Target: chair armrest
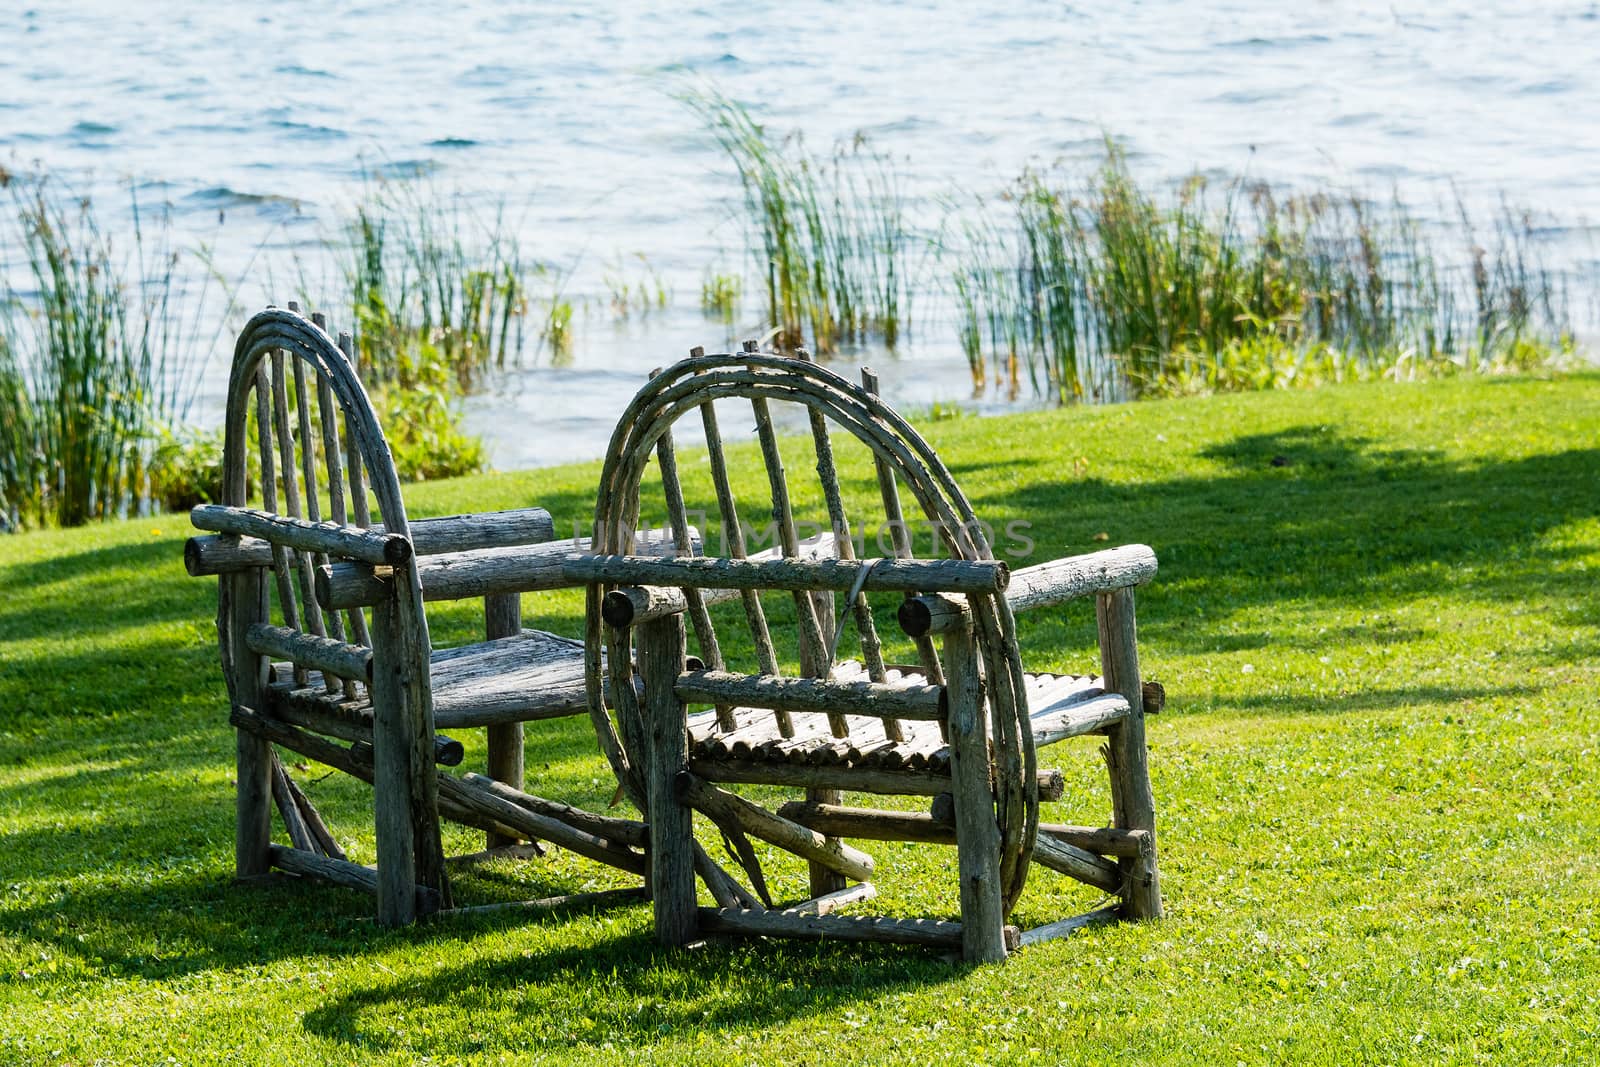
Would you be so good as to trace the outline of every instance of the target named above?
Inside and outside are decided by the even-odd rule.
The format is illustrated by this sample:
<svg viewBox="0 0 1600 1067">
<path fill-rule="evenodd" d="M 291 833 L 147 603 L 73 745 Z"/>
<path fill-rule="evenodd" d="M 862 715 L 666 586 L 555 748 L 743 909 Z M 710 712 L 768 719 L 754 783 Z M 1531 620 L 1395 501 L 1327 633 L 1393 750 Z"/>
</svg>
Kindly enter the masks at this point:
<svg viewBox="0 0 1600 1067">
<path fill-rule="evenodd" d="M 1093 553 L 1060 559 L 1020 569 L 1013 573 L 1003 595 L 1014 612 L 1057 605 L 1073 599 L 1135 586 L 1145 583 L 1157 572 L 1157 561 L 1153 550 L 1144 545 L 1129 545 Z M 899 609 L 899 622 L 907 636 L 920 637 L 943 632 L 957 624 L 966 612 L 965 598 L 939 594 L 930 594 L 908 599 Z"/>
<path fill-rule="evenodd" d="M 191 523 L 197 528 L 238 536 L 246 535 L 305 552 L 314 552 L 360 560 L 370 564 L 396 566 L 405 563 L 412 555 L 412 544 L 405 536 L 323 522 L 314 522 L 253 509 L 203 503 L 191 509 Z"/>
<path fill-rule="evenodd" d="M 936 560 L 900 559 L 857 560 L 788 558 L 765 560 L 707 557 L 654 558 L 633 556 L 571 554 L 563 564 L 563 573 L 571 580 L 584 583 L 601 582 L 622 585 L 665 585 L 693 588 L 848 592 L 852 590 L 914 592 L 924 589 L 991 594 L 1006 590 L 1010 572 L 1004 561 L 944 559 Z"/>
<path fill-rule="evenodd" d="M 486 548 L 548 542 L 554 537 L 554 523 L 544 508 L 525 508 L 497 512 L 415 520 L 410 523 L 412 546 L 419 557 Z M 190 538 L 185 545 L 185 566 L 190 576 L 198 577 L 272 565 L 272 543 L 291 544 L 282 536 L 268 531 L 265 538 L 250 536 L 201 536 Z M 374 535 L 386 535 L 385 526 L 377 523 L 363 532 Z M 202 512 L 199 521 L 209 524 L 201 528 L 215 528 L 216 519 Z M 343 527 L 362 534 L 359 528 Z"/>
<path fill-rule="evenodd" d="M 453 600 L 577 587 L 586 584 L 565 574 L 565 564 L 583 544 L 566 539 L 529 545 L 509 545 L 437 554 L 419 558 L 416 564 L 424 601 Z M 391 580 L 387 573 L 361 563 L 338 560 L 318 569 L 315 578 L 316 598 L 324 609 L 337 610 L 375 605 L 388 595 Z M 673 540 L 665 531 L 653 530 L 638 534 L 636 551 L 672 555 L 677 551 Z M 701 541 L 698 532 L 691 528 L 690 537 L 697 547 Z"/>
<path fill-rule="evenodd" d="M 1023 568 L 1015 572 L 1006 591 L 1006 599 L 1014 612 L 1052 606 L 1088 595 L 1103 593 L 1144 584 L 1155 575 L 1158 565 L 1154 551 L 1147 545 L 1134 544 L 1083 555 L 1064 558 Z"/>
</svg>

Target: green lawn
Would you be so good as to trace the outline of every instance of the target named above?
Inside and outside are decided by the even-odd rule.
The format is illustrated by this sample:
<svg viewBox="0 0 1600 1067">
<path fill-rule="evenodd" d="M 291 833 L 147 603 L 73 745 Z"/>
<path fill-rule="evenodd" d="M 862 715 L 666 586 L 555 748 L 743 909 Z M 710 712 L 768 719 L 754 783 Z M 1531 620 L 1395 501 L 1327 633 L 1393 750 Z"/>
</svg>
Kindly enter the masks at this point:
<svg viewBox="0 0 1600 1067">
<path fill-rule="evenodd" d="M 231 886 L 231 740 L 212 634 L 214 584 L 182 573 L 182 516 L 0 538 L 0 1064 L 73 1063 L 758 1062 L 1595 1063 L 1600 1055 L 1600 567 L 1600 375 L 1330 388 L 940 422 L 926 428 L 985 517 L 1032 521 L 1036 559 L 1138 540 L 1155 546 L 1163 570 L 1139 598 L 1145 673 L 1165 683 L 1171 703 L 1149 728 L 1168 919 L 1101 929 L 1026 951 L 1002 967 L 960 969 L 917 950 L 772 942 L 715 943 L 689 954 L 655 949 L 646 905 L 590 913 L 450 919 L 395 932 L 375 928 L 367 899 L 318 885 Z M 592 465 L 415 487 L 412 515 L 544 503 L 565 523 L 590 513 Z M 583 721 L 530 726 L 530 789 L 596 807 L 613 789 Z M 458 895 L 468 904 L 620 885 L 611 870 L 558 853 L 458 874 Z M 874 846 L 885 912 L 953 913 L 952 852 L 933 846 Z M 372 859 L 365 788 L 304 765 L 293 769 L 356 858 Z M 1031 666 L 1084 668 L 1092 662 L 1092 617 L 1077 610 L 1022 621 Z M 1103 822 L 1106 791 L 1090 744 L 1047 757 L 1068 771 L 1069 795 L 1046 818 Z M 1097 904 L 1092 892 L 1037 871 L 1017 915 L 1027 925 Z M 527 597 L 527 621 L 572 630 L 580 607 L 574 596 Z M 469 639 L 472 605 L 432 613 L 438 644 Z M 479 839 L 463 830 L 448 845 L 468 852 Z"/>
</svg>

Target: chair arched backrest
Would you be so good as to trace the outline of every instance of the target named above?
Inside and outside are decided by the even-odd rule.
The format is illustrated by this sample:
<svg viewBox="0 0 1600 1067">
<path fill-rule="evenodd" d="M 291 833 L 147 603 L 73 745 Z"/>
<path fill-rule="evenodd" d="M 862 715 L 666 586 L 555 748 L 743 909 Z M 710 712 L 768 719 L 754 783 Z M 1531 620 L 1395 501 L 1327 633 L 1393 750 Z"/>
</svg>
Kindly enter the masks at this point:
<svg viewBox="0 0 1600 1067">
<path fill-rule="evenodd" d="M 801 405 L 811 428 L 823 498 L 838 553 L 848 559 L 854 552 L 834 462 L 830 427 L 840 427 L 871 452 L 897 556 L 911 555 L 899 507 L 900 486 L 910 493 L 950 557 L 962 560 L 994 559 L 982 524 L 939 456 L 905 420 L 870 391 L 809 360 L 745 352 L 723 355 L 695 355 L 655 375 L 625 409 L 611 440 L 596 502 L 593 550 L 601 554 L 627 554 L 640 519 L 643 476 L 653 457 L 659 464 L 666 513 L 681 552 L 693 555 L 684 494 L 673 445 L 673 424 L 690 413 L 699 413 L 710 453 L 708 470 L 730 556 L 743 557 L 744 547 L 713 402 L 733 398 L 750 402 L 771 494 L 772 512 L 783 557 L 797 556 L 798 544 L 787 479 L 769 406 L 773 402 Z M 1027 693 L 1010 610 L 1003 596 L 974 594 L 968 598 L 985 673 L 1002 847 L 1002 879 L 1008 908 L 1020 893 L 1039 820 L 1034 741 L 1027 723 Z M 591 713 L 601 746 L 631 799 L 645 808 L 644 791 L 631 753 L 640 751 L 643 727 L 633 682 L 631 634 L 602 624 L 602 604 L 609 587 L 589 586 L 586 630 Z M 821 677 L 832 667 L 827 622 L 804 590 L 794 592 L 802 673 Z M 683 589 L 687 612 L 708 667 L 720 668 L 720 650 L 699 590 Z M 759 603 L 745 590 L 746 616 L 763 675 L 778 673 Z M 857 589 L 851 597 L 868 674 L 883 670 L 870 612 Z M 918 649 L 931 682 L 938 682 L 939 664 L 930 645 Z M 601 690 L 602 648 L 610 671 L 609 695 Z M 833 725 L 836 737 L 844 724 L 841 715 Z"/>
</svg>

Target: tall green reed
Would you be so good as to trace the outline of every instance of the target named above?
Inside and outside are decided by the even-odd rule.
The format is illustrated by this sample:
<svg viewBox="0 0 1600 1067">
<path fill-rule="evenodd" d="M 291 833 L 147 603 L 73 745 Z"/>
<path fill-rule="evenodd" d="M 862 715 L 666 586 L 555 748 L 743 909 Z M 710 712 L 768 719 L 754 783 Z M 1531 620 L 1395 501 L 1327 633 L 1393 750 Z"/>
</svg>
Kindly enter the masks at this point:
<svg viewBox="0 0 1600 1067">
<path fill-rule="evenodd" d="M 174 249 L 164 214 L 154 229 L 135 198 L 132 247 L 122 255 L 98 225 L 92 201 L 59 192 L 42 177 L 2 174 L 0 184 L 9 187 L 11 212 L 0 226 L 0 258 L 7 268 L 0 289 L 0 510 L 10 524 L 76 524 L 125 513 L 148 494 L 159 438 L 187 420 L 195 399 L 206 345 L 198 326 L 211 276 L 202 273 L 199 283 L 179 281 L 180 254 Z"/>
<path fill-rule="evenodd" d="M 506 220 L 502 203 L 488 219 L 470 212 L 460 198 L 442 195 L 431 183 L 420 179 L 371 179 L 348 227 L 346 274 L 359 366 L 368 383 L 393 383 L 409 387 L 420 365 L 437 363 L 447 369 L 464 392 L 479 386 L 489 372 L 518 366 L 523 358 L 532 280 L 543 271 L 524 262 L 514 227 Z"/>
<path fill-rule="evenodd" d="M 681 99 L 698 115 L 737 168 L 745 194 L 745 205 L 758 254 L 774 340 L 780 348 L 795 349 L 807 343 L 822 354 L 876 335 L 893 348 L 910 325 L 912 284 L 907 266 L 911 241 L 894 166 L 859 137 L 824 158 L 809 152 L 797 135 L 776 142 L 743 105 L 708 87 L 682 93 Z"/>
<path fill-rule="evenodd" d="M 1572 347 L 1564 284 L 1538 260 L 1531 218 L 1502 208 L 1482 242 L 1463 207 L 1456 232 L 1424 225 L 1397 197 L 1385 204 L 1345 193 L 1282 194 L 1266 182 L 1238 180 L 1224 185 L 1219 203 L 1199 175 L 1164 197 L 1139 186 L 1117 146 L 1108 141 L 1105 162 L 1086 183 L 1039 171 L 1027 171 L 999 204 L 980 204 L 973 220 L 961 209 L 945 243 L 961 342 L 979 385 L 992 376 L 1016 389 L 1023 366 L 1040 390 L 1063 400 L 1209 389 L 1249 388 L 1328 378 L 1410 376 L 1522 367 L 1562 355 Z M 1465 239 L 1453 255 L 1450 240 Z"/>
</svg>

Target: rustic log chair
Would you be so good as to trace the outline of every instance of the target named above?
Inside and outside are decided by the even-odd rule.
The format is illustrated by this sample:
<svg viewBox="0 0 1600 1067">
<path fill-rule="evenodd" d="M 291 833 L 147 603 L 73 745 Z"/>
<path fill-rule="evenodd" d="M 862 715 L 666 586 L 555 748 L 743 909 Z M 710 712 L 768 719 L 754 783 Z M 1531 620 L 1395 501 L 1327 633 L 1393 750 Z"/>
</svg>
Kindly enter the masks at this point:
<svg viewBox="0 0 1600 1067">
<path fill-rule="evenodd" d="M 277 869 L 375 892 L 380 922 L 396 925 L 452 905 L 438 816 L 487 831 L 489 849 L 520 856 L 551 842 L 643 877 L 645 829 L 640 822 L 595 815 L 523 793 L 523 722 L 587 711 L 582 643 L 520 626 L 520 592 L 568 585 L 558 566 L 573 545 L 554 543 L 551 516 L 539 508 L 408 522 L 387 441 L 352 364 L 350 334 L 329 335 L 319 315 L 308 319 L 291 309 L 268 309 L 252 318 L 238 338 L 227 396 L 223 501 L 193 509 L 193 525 L 214 534 L 190 539 L 184 553 L 189 574 L 219 576 L 219 639 L 237 739 L 236 871 L 244 879 Z M 373 783 L 377 870 L 349 862 L 306 796 L 284 771 L 274 744 Z M 432 651 L 423 601 L 484 597 L 487 641 L 462 648 Z M 462 761 L 461 744 L 434 729 L 488 728 L 488 774 L 458 777 L 435 770 Z M 271 807 L 276 803 L 290 846 L 272 844 Z"/>
<path fill-rule="evenodd" d="M 602 746 L 626 793 L 648 815 L 650 882 L 658 940 L 682 945 L 707 932 L 863 939 L 942 945 L 973 961 L 1003 960 L 1009 949 L 1117 917 L 1152 918 L 1161 914 L 1143 718 L 1147 709 L 1136 650 L 1133 590 L 1157 569 L 1151 549 L 1135 545 L 1010 571 L 995 558 L 972 509 L 939 458 L 909 425 L 876 397 L 870 371 L 863 389 L 808 361 L 761 354 L 749 343 L 741 354 L 692 357 L 654 376 L 626 410 L 612 438 L 597 500 L 592 555 L 570 559 L 567 576 L 588 579 L 586 641 L 589 708 Z M 841 838 L 955 843 L 958 851 L 960 923 L 832 915 L 840 905 L 872 896 L 873 860 Z M 1024 673 L 1012 613 L 1093 595 L 1096 599 L 1103 678 Z M 713 402 L 732 399 L 751 404 L 783 559 L 749 560 Z M 1040 825 L 1039 799 L 1060 797 L 1063 775 L 1036 767 L 1037 748 L 1088 733 L 1103 735 L 1110 774 L 1109 827 Z M 835 558 L 804 559 L 770 403 L 801 404 L 807 416 Z M 893 559 L 859 560 L 835 465 L 831 427 L 840 427 L 871 450 Z M 1035 861 L 1121 898 L 1118 904 L 1021 933 L 1005 923 Z M 695 559 L 672 426 L 692 413 L 704 430 L 710 488 L 694 499 L 720 518 L 725 555 Z M 808 860 L 812 899 L 799 907 L 772 909 L 750 836 Z M 624 556 L 639 526 L 645 472 L 653 457 L 660 475 L 654 515 L 663 514 L 682 555 L 671 559 Z M 899 601 L 898 617 L 921 662 L 913 668 L 886 664 L 867 594 L 883 590 Z M 738 674 L 725 662 L 710 606 L 739 602 L 758 669 Z M 761 593 L 774 591 L 797 621 L 800 677 L 783 677 Z M 763 901 L 709 863 L 692 832 L 693 811 L 716 825 Z M 902 486 L 938 532 L 949 558 L 915 560 L 899 497 Z M 934 797 L 927 814 L 843 806 L 844 791 Z M 835 661 L 834 593 L 844 594 L 860 645 L 861 661 Z M 772 811 L 724 787 L 731 783 L 805 787 L 806 797 Z M 694 876 L 697 869 L 720 906 L 697 909 Z M 686 658 L 686 615 L 700 658 Z M 1151 683 L 1150 710 L 1158 710 L 1160 688 Z M 942 658 L 930 638 L 943 635 Z"/>
</svg>

